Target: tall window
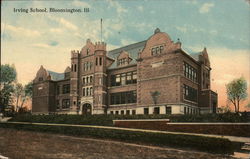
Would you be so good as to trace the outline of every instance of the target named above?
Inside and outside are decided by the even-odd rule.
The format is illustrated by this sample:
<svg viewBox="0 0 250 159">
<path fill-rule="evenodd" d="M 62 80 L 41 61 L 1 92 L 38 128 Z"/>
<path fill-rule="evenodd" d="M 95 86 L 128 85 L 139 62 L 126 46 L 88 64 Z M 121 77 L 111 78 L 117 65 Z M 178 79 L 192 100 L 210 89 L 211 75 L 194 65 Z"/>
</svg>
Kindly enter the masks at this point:
<svg viewBox="0 0 250 159">
<path fill-rule="evenodd" d="M 99 61 L 99 65 L 102 65 L 102 58 L 100 56 Z"/>
<path fill-rule="evenodd" d="M 197 82 L 197 70 L 193 67 L 187 63 L 185 62 L 184 61 L 183 66 L 184 76 L 195 82 Z"/>
<path fill-rule="evenodd" d="M 63 94 L 71 93 L 70 92 L 70 84 L 65 84 L 67 85 L 63 85 Z"/>
<path fill-rule="evenodd" d="M 149 108 L 144 108 L 144 114 L 149 114 Z"/>
<path fill-rule="evenodd" d="M 88 56 L 90 51 L 88 47 L 86 51 L 86 52 Z"/>
<path fill-rule="evenodd" d="M 121 74 L 121 85 L 125 85 L 126 83 L 126 74 Z"/>
<path fill-rule="evenodd" d="M 83 96 L 87 95 L 85 93 L 85 88 L 83 88 L 83 92 L 82 90 Z"/>
<path fill-rule="evenodd" d="M 86 95 L 89 96 L 89 88 L 86 88 Z"/>
<path fill-rule="evenodd" d="M 170 106 L 166 106 L 166 114 L 172 114 L 172 107 Z"/>
<path fill-rule="evenodd" d="M 183 91 L 184 99 L 195 102 L 197 102 L 197 89 L 195 89 L 189 86 L 185 85 L 183 87 Z"/>
<path fill-rule="evenodd" d="M 153 114 L 160 114 L 160 108 L 158 107 L 154 107 L 154 111 Z"/>
<path fill-rule="evenodd" d="M 78 71 L 77 70 L 76 64 L 74 64 L 74 72 Z"/>
</svg>

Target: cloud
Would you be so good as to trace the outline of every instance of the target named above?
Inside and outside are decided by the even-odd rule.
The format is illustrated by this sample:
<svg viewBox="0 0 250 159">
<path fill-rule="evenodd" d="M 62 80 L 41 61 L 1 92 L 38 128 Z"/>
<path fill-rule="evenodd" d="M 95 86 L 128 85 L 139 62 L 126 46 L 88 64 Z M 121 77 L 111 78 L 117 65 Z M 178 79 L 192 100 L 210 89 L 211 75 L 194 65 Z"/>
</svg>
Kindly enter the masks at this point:
<svg viewBox="0 0 250 159">
<path fill-rule="evenodd" d="M 57 34 L 63 33 L 63 29 L 59 28 L 51 28 L 48 30 L 52 33 L 59 33 Z"/>
<path fill-rule="evenodd" d="M 73 6 L 79 7 L 80 5 L 80 7 L 89 8 L 91 7 L 90 4 L 87 3 L 82 1 L 76 0 L 74 0 L 72 3 Z"/>
<path fill-rule="evenodd" d="M 137 9 L 142 12 L 144 10 L 143 6 L 138 6 Z"/>
<path fill-rule="evenodd" d="M 118 14 L 118 16 L 120 16 L 124 13 L 128 12 L 128 10 L 122 7 L 119 2 L 111 0 L 107 0 L 107 2 L 108 2 L 110 7 L 112 7 L 116 8 L 116 10 Z"/>
<path fill-rule="evenodd" d="M 187 31 L 187 28 L 186 27 L 182 27 L 176 26 L 176 29 L 184 33 L 188 32 Z"/>
<path fill-rule="evenodd" d="M 32 46 L 40 48 L 50 48 L 51 46 L 47 44 L 43 43 L 35 43 L 37 44 L 33 44 Z"/>
<path fill-rule="evenodd" d="M 69 21 L 63 18 L 59 18 L 51 16 L 48 16 L 49 19 L 53 21 L 55 21 L 60 24 L 67 28 L 67 29 L 75 31 L 78 30 L 78 27 Z"/>
<path fill-rule="evenodd" d="M 12 32 L 12 33 L 24 36 L 31 37 L 37 37 L 41 35 L 41 33 L 39 31 L 27 29 L 28 28 L 18 27 L 4 23 L 1 23 L 1 28 L 4 30 L 2 31 L 3 33 L 5 29 L 6 30 Z"/>
<path fill-rule="evenodd" d="M 200 13 L 208 13 L 210 10 L 214 5 L 213 3 L 204 3 L 199 10 Z"/>
</svg>

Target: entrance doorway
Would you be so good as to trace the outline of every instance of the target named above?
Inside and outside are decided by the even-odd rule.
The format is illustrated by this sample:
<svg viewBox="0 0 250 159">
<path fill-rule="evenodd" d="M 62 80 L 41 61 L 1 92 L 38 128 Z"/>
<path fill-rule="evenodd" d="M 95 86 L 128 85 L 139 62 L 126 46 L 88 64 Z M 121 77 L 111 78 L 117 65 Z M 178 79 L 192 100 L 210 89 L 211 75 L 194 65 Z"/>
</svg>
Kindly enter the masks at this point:
<svg viewBox="0 0 250 159">
<path fill-rule="evenodd" d="M 82 114 L 85 115 L 91 115 L 92 114 L 91 105 L 92 104 L 87 103 L 83 105 L 82 110 Z"/>
</svg>

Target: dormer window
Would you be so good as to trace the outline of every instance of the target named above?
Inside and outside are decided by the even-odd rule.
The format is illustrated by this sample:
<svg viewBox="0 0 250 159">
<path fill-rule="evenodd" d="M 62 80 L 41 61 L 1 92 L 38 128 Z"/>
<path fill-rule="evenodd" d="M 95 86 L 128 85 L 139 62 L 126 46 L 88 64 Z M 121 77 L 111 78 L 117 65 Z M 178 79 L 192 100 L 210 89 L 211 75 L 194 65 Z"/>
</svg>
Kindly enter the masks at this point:
<svg viewBox="0 0 250 159">
<path fill-rule="evenodd" d="M 151 55 L 156 56 L 154 55 L 158 55 L 163 53 L 163 49 L 164 49 L 162 45 L 158 46 L 156 46 L 152 48 L 151 49 Z"/>
<path fill-rule="evenodd" d="M 121 58 L 123 59 L 119 59 L 117 65 L 120 66 L 128 64 L 128 59 L 126 58 Z"/>
<path fill-rule="evenodd" d="M 86 51 L 86 52 L 88 56 L 90 51 L 88 47 Z"/>
</svg>

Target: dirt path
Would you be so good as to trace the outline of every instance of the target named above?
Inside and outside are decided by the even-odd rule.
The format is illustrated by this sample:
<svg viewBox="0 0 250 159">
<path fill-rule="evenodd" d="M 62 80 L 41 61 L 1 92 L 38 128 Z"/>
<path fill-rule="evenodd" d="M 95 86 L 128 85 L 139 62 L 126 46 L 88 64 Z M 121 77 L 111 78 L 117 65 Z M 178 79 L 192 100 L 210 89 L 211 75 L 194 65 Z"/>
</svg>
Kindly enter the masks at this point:
<svg viewBox="0 0 250 159">
<path fill-rule="evenodd" d="M 164 148 L 153 146 L 148 146 L 121 142 L 104 140 L 85 138 L 74 137 L 58 135 L 54 134 L 47 134 L 34 132 L 11 130 L 13 129 L 4 129 L 0 128 L 0 155 L 6 156 L 10 159 L 60 159 L 58 158 L 64 159 L 68 158 L 69 159 L 192 159 L 227 158 L 231 158 L 231 157 L 200 152 L 194 151 L 181 150 L 169 148 Z"/>
</svg>

